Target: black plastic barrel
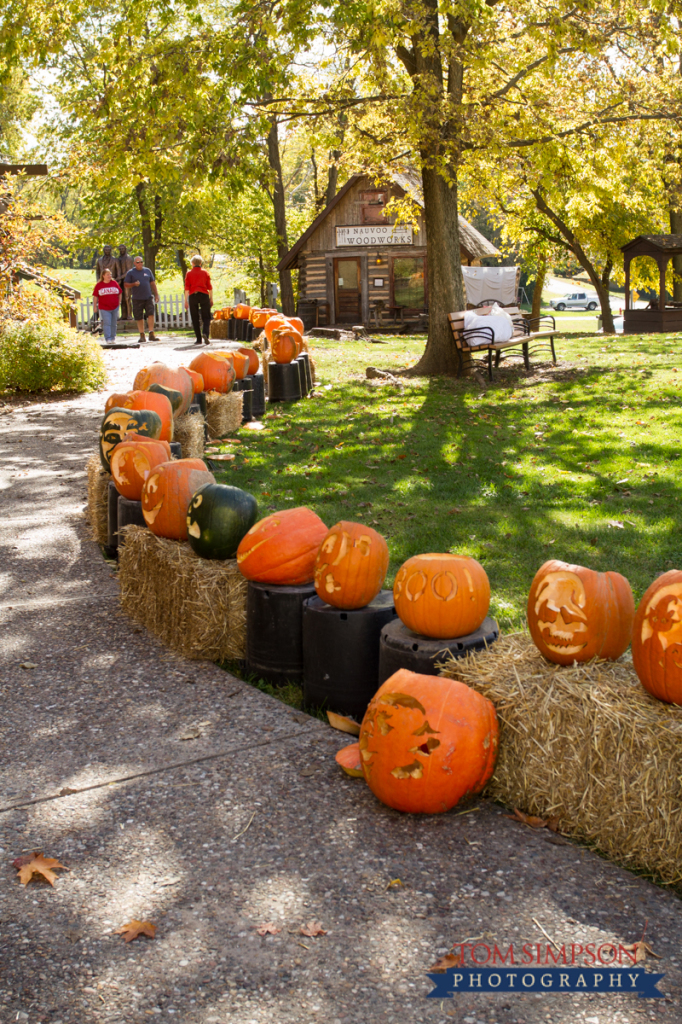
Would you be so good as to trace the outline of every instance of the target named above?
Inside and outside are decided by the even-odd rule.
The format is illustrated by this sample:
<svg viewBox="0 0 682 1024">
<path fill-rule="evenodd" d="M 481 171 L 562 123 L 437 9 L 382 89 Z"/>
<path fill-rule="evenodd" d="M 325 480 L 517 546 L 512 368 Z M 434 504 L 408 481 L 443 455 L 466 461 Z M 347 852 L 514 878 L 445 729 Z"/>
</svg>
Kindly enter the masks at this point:
<svg viewBox="0 0 682 1024">
<path fill-rule="evenodd" d="M 146 523 L 143 514 L 141 501 L 136 501 L 125 498 L 122 494 L 118 496 L 118 530 L 120 531 L 124 526 L 131 525 L 146 527 Z"/>
<path fill-rule="evenodd" d="M 422 636 L 412 632 L 398 619 L 385 626 L 381 631 L 379 670 L 379 679 L 380 685 L 395 672 L 402 668 L 425 675 L 438 675 L 436 663 L 447 660 L 450 654 L 455 658 L 463 657 L 470 652 L 481 650 L 495 642 L 499 636 L 499 627 L 494 619 L 487 617 L 477 631 L 462 637 L 450 639 L 435 639 Z"/>
<path fill-rule="evenodd" d="M 379 686 L 379 645 L 382 628 L 396 617 L 392 591 L 383 589 L 372 602 L 363 608 L 344 611 L 326 604 L 316 595 L 305 602 L 303 617 L 304 699 L 306 703 L 362 719 L 368 703 Z"/>
<path fill-rule="evenodd" d="M 301 383 L 299 365 L 295 362 L 281 364 L 270 361 L 268 368 L 268 396 L 270 402 L 284 402 L 300 400 L 301 396 Z"/>
<path fill-rule="evenodd" d="M 253 325 L 250 321 L 247 321 L 247 327 L 245 341 L 250 342 L 252 341 L 255 333 L 255 329 Z"/>
<path fill-rule="evenodd" d="M 242 412 L 243 410 L 242 423 L 250 422 L 252 418 L 252 401 L 253 395 L 252 380 L 252 376 L 247 376 L 240 380 L 235 382 L 232 390 L 241 392 L 243 397 Z"/>
<path fill-rule="evenodd" d="M 303 651 L 302 628 L 303 605 L 307 598 L 315 594 L 314 585 L 282 586 L 249 582 L 247 592 L 246 652 L 247 668 L 256 676 L 277 685 L 283 685 L 287 680 L 300 681 L 303 674 Z"/>
<path fill-rule="evenodd" d="M 118 503 L 119 493 L 113 480 L 109 480 L 108 488 L 107 543 L 104 547 L 107 556 L 111 558 L 117 557 L 118 539 Z"/>
<path fill-rule="evenodd" d="M 228 340 L 235 340 L 236 336 L 236 325 L 238 322 L 234 317 L 230 317 L 228 321 Z"/>
<path fill-rule="evenodd" d="M 178 459 L 182 459 L 182 447 L 180 442 L 170 442 L 171 458 Z"/>
<path fill-rule="evenodd" d="M 200 413 L 205 416 L 206 414 L 206 394 L 204 391 L 195 393 L 191 404 L 187 412 L 191 414 L 196 414 Z"/>
<path fill-rule="evenodd" d="M 299 372 L 302 398 L 308 395 L 308 388 L 307 377 L 305 369 L 305 365 L 300 356 L 294 360 L 297 364 L 299 368 Z"/>
<path fill-rule="evenodd" d="M 251 376 L 252 388 L 252 417 L 257 420 L 261 420 L 265 414 L 265 390 L 263 373 L 259 372 Z"/>
<path fill-rule="evenodd" d="M 310 392 L 313 387 L 312 371 L 308 352 L 304 352 L 297 358 L 303 363 L 305 370 L 307 385 L 307 391 Z"/>
</svg>

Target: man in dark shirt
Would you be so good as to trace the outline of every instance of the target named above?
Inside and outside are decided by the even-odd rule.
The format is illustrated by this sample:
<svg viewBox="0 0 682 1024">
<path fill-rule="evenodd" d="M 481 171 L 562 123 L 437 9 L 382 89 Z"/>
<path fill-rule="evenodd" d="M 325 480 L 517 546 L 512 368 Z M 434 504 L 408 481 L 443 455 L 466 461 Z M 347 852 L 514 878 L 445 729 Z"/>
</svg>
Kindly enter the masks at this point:
<svg viewBox="0 0 682 1024">
<path fill-rule="evenodd" d="M 133 316 L 137 323 L 141 343 L 146 342 L 144 323 L 144 318 L 146 314 L 150 341 L 159 340 L 154 331 L 154 320 L 155 310 L 154 299 L 159 302 L 159 295 L 154 276 L 149 268 L 143 266 L 143 257 L 139 256 L 134 259 L 133 268 L 125 275 L 124 284 L 127 292 L 132 295 Z"/>
<path fill-rule="evenodd" d="M 185 281 L 185 309 L 189 309 L 196 338 L 196 345 L 202 345 L 202 336 L 204 344 L 209 345 L 209 335 L 213 297 L 212 284 L 210 276 L 202 267 L 203 259 L 196 254 L 192 259 L 192 269 L 187 273 Z"/>
</svg>

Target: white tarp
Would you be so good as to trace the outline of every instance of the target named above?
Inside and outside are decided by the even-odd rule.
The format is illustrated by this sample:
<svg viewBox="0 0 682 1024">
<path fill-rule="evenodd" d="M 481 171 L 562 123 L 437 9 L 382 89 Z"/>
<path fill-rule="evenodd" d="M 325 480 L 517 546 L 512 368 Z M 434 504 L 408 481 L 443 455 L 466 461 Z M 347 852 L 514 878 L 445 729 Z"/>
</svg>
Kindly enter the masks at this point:
<svg viewBox="0 0 682 1024">
<path fill-rule="evenodd" d="M 515 303 L 517 299 L 516 283 L 517 279 L 517 267 L 471 267 L 463 266 L 462 271 L 466 293 L 467 302 L 472 305 L 477 305 L 481 302 L 489 300 L 504 305 L 510 305 Z"/>
</svg>

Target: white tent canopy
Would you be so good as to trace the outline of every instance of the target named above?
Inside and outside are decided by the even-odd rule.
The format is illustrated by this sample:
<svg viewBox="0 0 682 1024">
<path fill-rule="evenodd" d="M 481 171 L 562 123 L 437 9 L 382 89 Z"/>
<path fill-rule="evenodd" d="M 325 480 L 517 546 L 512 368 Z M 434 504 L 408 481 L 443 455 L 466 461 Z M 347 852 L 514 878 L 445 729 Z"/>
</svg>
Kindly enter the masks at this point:
<svg viewBox="0 0 682 1024">
<path fill-rule="evenodd" d="M 510 267 L 479 267 L 461 266 L 466 292 L 467 302 L 474 306 L 487 300 L 494 301 L 502 305 L 512 305 L 516 303 L 517 297 L 518 268 L 514 266 Z"/>
</svg>

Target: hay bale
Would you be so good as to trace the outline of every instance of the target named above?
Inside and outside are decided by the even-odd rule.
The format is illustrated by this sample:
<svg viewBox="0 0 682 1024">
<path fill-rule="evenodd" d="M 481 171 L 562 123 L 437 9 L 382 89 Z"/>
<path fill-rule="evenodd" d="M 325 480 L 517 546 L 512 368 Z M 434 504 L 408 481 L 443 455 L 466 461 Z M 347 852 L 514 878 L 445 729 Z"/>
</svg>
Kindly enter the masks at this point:
<svg viewBox="0 0 682 1024">
<path fill-rule="evenodd" d="M 682 709 L 656 701 L 642 688 L 630 661 L 596 661 L 564 668 L 546 662 L 526 633 L 500 638 L 491 649 L 441 666 L 441 675 L 460 679 L 490 699 L 496 707 L 501 727 L 499 758 L 487 794 L 504 803 L 544 817 L 558 816 L 560 831 L 589 842 L 619 863 L 657 875 L 668 883 L 682 882 Z"/>
<path fill-rule="evenodd" d="M 226 340 L 228 338 L 229 320 L 217 320 L 213 319 L 210 324 L 209 333 L 209 337 L 212 339 Z"/>
<path fill-rule="evenodd" d="M 207 405 L 206 420 L 210 437 L 213 439 L 226 437 L 238 430 L 242 423 L 243 394 L 239 392 L 232 392 L 225 394 L 212 391 L 206 394 L 206 401 Z"/>
<path fill-rule="evenodd" d="M 223 661 L 243 658 L 245 651 L 247 582 L 238 570 L 236 560 L 216 561 L 203 559 L 196 555 L 187 543 L 158 538 L 147 529 L 139 526 L 127 526 L 122 529 L 119 547 L 119 583 L 123 610 L 175 651 L 187 657 Z"/>
<path fill-rule="evenodd" d="M 93 539 L 99 544 L 106 545 L 108 541 L 108 485 L 112 478 L 110 474 L 105 471 L 101 464 L 99 453 L 93 453 L 87 462 L 88 493 L 88 515 Z"/>
<path fill-rule="evenodd" d="M 180 443 L 182 458 L 203 457 L 205 444 L 204 418 L 200 413 L 196 414 L 187 413 L 175 419 L 174 428 L 174 440 Z"/>
</svg>

